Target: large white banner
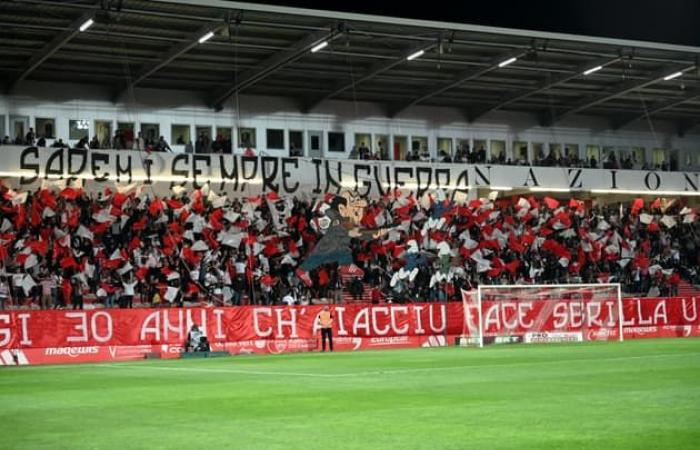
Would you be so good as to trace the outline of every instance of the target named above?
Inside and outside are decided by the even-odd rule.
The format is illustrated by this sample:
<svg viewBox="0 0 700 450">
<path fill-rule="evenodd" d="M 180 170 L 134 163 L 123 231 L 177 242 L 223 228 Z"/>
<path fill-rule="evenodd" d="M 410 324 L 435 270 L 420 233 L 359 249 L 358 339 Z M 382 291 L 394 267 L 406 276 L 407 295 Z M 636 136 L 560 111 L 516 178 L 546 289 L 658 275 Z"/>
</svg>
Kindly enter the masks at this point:
<svg viewBox="0 0 700 450">
<path fill-rule="evenodd" d="M 420 194 L 442 188 L 448 195 L 467 194 L 470 189 L 489 188 L 497 190 L 514 189 L 553 191 L 663 195 L 700 195 L 699 172 L 674 172 L 518 166 L 504 166 L 483 164 L 370 161 L 275 157 L 246 157 L 237 155 L 152 153 L 129 151 L 68 149 L 3 146 L 0 150 L 0 175 L 14 188 L 33 189 L 52 180 L 81 180 L 85 189 L 94 192 L 118 184 L 142 183 L 150 187 L 159 195 L 169 195 L 173 186 L 201 187 L 208 183 L 211 190 L 235 196 L 249 196 L 274 191 L 283 194 L 303 194 L 316 195 L 354 189 L 360 196 L 378 197 L 397 188 Z"/>
</svg>

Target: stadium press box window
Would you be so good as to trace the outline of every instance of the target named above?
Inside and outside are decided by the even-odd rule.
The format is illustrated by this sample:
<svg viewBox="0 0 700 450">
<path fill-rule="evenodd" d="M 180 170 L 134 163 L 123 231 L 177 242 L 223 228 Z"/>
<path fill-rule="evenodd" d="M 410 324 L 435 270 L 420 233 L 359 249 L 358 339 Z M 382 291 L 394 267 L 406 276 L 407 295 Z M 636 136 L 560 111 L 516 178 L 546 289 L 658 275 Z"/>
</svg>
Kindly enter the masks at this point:
<svg viewBox="0 0 700 450">
<path fill-rule="evenodd" d="M 104 120 L 105 121 L 97 120 L 95 122 L 95 133 L 94 133 L 97 137 L 100 144 L 100 148 L 111 148 L 112 126 L 112 122 Z"/>
<path fill-rule="evenodd" d="M 437 142 L 438 153 L 439 152 L 443 152 L 448 155 L 452 155 L 453 153 L 453 142 L 452 138 L 444 138 L 438 137 Z"/>
<path fill-rule="evenodd" d="M 220 136 L 224 139 L 226 140 L 230 140 L 232 135 L 232 128 L 230 127 L 217 127 L 216 130 L 216 137 Z"/>
<path fill-rule="evenodd" d="M 428 152 L 428 141 L 427 137 L 423 136 L 412 136 L 411 141 L 411 148 L 413 152 L 426 153 Z"/>
<path fill-rule="evenodd" d="M 345 152 L 345 134 L 341 132 L 328 132 L 328 148 L 329 152 Z"/>
<path fill-rule="evenodd" d="M 505 156 L 506 150 L 505 145 L 505 141 L 499 140 L 490 140 L 490 155 L 492 159 L 496 159 Z"/>
<path fill-rule="evenodd" d="M 171 143 L 174 143 L 176 145 L 185 145 L 189 142 L 191 142 L 191 130 L 190 125 L 186 125 L 173 124 L 171 127 Z"/>
<path fill-rule="evenodd" d="M 238 147 L 241 148 L 256 148 L 256 130 L 253 128 L 239 128 L 238 130 L 239 134 L 239 138 Z"/>
<path fill-rule="evenodd" d="M 284 129 L 266 129 L 266 145 L 268 149 L 284 150 Z"/>
<path fill-rule="evenodd" d="M 304 135 L 303 131 L 299 131 L 289 130 L 289 146 L 290 156 L 302 156 L 304 153 Z"/>
<path fill-rule="evenodd" d="M 55 139 L 55 119 L 51 118 L 38 118 L 38 116 L 35 120 L 35 125 L 34 129 L 37 138 L 43 137 L 47 139 Z"/>
<path fill-rule="evenodd" d="M 528 143 L 524 141 L 514 141 L 512 144 L 513 152 L 514 156 L 514 160 L 519 161 L 523 161 L 527 162 L 529 160 L 528 155 Z"/>
<path fill-rule="evenodd" d="M 141 130 L 142 136 L 146 141 L 154 143 L 158 141 L 160 135 L 160 131 L 159 124 L 147 123 L 141 123 Z"/>
<path fill-rule="evenodd" d="M 69 121 L 69 140 L 73 141 L 73 140 L 77 141 L 84 138 L 88 138 L 89 132 L 89 121 L 85 119 L 74 119 Z"/>
</svg>

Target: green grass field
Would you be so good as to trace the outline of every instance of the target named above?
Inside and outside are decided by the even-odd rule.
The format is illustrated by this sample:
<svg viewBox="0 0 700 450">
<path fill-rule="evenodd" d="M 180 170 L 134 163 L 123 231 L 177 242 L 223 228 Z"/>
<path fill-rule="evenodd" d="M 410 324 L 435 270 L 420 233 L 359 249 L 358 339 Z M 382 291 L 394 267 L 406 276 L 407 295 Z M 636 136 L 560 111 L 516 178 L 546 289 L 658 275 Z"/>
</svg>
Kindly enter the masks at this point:
<svg viewBox="0 0 700 450">
<path fill-rule="evenodd" d="M 700 339 L 682 339 L 579 344 L 498 346 L 482 349 L 444 348 L 324 354 L 293 354 L 277 356 L 245 356 L 213 359 L 144 361 L 126 363 L 8 368 L 0 369 L 0 448 L 5 449 L 363 449 L 583 449 L 700 448 Z"/>
</svg>

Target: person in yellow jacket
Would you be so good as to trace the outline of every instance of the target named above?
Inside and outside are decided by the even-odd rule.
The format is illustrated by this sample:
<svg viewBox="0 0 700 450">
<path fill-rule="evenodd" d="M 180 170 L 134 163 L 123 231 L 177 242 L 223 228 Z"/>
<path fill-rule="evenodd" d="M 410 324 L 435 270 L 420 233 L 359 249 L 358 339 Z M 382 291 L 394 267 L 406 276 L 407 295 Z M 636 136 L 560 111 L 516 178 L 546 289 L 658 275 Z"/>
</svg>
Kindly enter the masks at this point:
<svg viewBox="0 0 700 450">
<path fill-rule="evenodd" d="M 328 339 L 329 349 L 332 353 L 333 349 L 333 344 L 332 333 L 333 317 L 330 311 L 328 306 L 324 306 L 318 317 L 318 323 L 321 329 L 322 351 L 325 352 L 326 346 L 326 341 Z"/>
</svg>

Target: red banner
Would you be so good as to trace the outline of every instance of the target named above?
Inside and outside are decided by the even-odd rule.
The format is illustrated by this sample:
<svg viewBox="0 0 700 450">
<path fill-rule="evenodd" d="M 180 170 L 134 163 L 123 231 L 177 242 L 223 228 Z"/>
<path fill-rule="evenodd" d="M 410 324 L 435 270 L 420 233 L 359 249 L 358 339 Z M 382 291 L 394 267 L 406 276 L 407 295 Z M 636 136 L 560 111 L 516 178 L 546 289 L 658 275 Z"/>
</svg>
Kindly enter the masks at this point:
<svg viewBox="0 0 700 450">
<path fill-rule="evenodd" d="M 245 307 L 169 309 L 22 311 L 0 313 L 0 363 L 10 364 L 24 358 L 28 363 L 79 362 L 143 358 L 148 353 L 168 358 L 178 355 L 193 322 L 203 327 L 212 345 L 212 350 L 234 353 L 271 353 L 318 350 L 318 315 L 322 306 L 271 307 L 249 306 Z M 363 305 L 333 306 L 335 343 L 339 350 L 354 349 L 430 346 L 451 344 L 456 336 L 478 337 L 478 312 L 475 306 L 464 309 L 461 303 L 437 304 L 423 304 L 367 306 Z M 525 336 L 529 342 L 540 342 L 573 332 L 581 334 L 581 340 L 615 339 L 619 337 L 619 306 L 616 300 L 513 301 L 482 302 L 484 337 L 495 339 L 513 335 Z M 699 298 L 631 298 L 622 300 L 624 338 L 683 336 L 700 336 Z"/>
</svg>

